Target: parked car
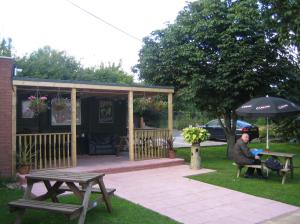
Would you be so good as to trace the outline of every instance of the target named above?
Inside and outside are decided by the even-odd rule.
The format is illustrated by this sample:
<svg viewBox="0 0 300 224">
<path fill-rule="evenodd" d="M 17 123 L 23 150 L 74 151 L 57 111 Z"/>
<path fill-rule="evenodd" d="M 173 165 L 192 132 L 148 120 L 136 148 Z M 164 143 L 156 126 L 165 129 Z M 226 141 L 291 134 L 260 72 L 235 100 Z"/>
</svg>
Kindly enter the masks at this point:
<svg viewBox="0 0 300 224">
<path fill-rule="evenodd" d="M 251 140 L 259 137 L 259 128 L 247 122 L 241 120 L 237 120 L 236 129 L 236 139 L 240 138 L 243 133 L 248 133 Z M 221 140 L 226 140 L 226 137 L 224 132 L 222 128 L 217 119 L 209 121 L 206 125 L 204 125 L 200 127 L 207 129 L 210 134 L 210 139 Z"/>
</svg>

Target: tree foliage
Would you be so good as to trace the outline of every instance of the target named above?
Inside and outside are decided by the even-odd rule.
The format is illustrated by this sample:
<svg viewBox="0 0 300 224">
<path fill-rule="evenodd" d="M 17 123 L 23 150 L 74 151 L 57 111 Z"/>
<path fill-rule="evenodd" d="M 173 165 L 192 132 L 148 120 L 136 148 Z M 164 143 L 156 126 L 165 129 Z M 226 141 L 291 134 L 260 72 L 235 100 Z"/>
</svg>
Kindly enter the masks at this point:
<svg viewBox="0 0 300 224">
<path fill-rule="evenodd" d="M 59 51 L 55 50 L 48 46 L 39 49 L 33 52 L 29 55 L 17 59 L 17 66 L 22 69 L 20 76 L 28 77 L 32 78 L 53 79 L 59 79 L 64 80 L 75 79 L 81 71 L 81 66 L 79 62 L 73 57 L 68 55 L 63 51 Z"/>
<path fill-rule="evenodd" d="M 7 39 L 3 38 L 2 39 L 0 42 L 0 56 L 4 56 L 11 57 L 12 55 L 12 39 L 10 38 Z"/>
<path fill-rule="evenodd" d="M 121 62 L 117 66 L 113 63 L 106 66 L 103 63 L 99 66 L 92 67 L 88 68 L 84 68 L 74 57 L 70 56 L 64 51 L 58 51 L 48 46 L 36 50 L 30 54 L 23 57 L 17 59 L 17 66 L 22 69 L 20 76 L 35 78 L 49 79 L 72 80 L 80 80 L 95 81 L 107 83 L 126 83 L 128 84 L 133 83 L 133 77 L 124 72 L 121 68 Z"/>
<path fill-rule="evenodd" d="M 140 51 L 139 63 L 136 67 L 140 74 L 140 78 L 151 84 L 160 84 L 175 85 L 176 93 L 185 96 L 185 100 L 195 104 L 199 109 L 219 118 L 219 120 L 224 129 L 230 149 L 234 143 L 237 116 L 234 111 L 238 106 L 254 97 L 273 93 L 276 86 L 280 83 L 285 83 L 297 68 L 293 63 L 286 49 L 279 41 L 277 36 L 273 34 L 272 30 L 266 27 L 264 16 L 256 0 L 231 1 L 205 0 L 200 0 L 188 4 L 179 14 L 174 24 L 170 24 L 167 28 L 152 32 L 150 36 L 144 38 L 144 45 Z M 223 117 L 224 123 L 220 121 Z"/>
<path fill-rule="evenodd" d="M 280 40 L 285 44 L 291 45 L 296 45 L 299 50 L 300 44 L 300 0 L 261 0 L 260 2 L 262 5 L 262 9 L 265 14 L 265 17 L 268 24 L 274 31 L 275 34 L 279 35 Z"/>
<path fill-rule="evenodd" d="M 133 76 L 129 75 L 124 71 L 122 70 L 121 65 L 122 67 L 121 62 L 117 65 L 114 63 L 109 63 L 107 66 L 102 63 L 100 66 L 97 66 L 84 69 L 82 73 L 77 78 L 77 79 L 82 80 L 87 80 L 91 81 L 91 80 L 104 82 L 107 83 L 115 83 L 128 84 L 132 84 L 133 82 Z"/>
<path fill-rule="evenodd" d="M 275 122 L 274 131 L 277 137 L 284 141 L 295 140 L 298 142 L 300 141 L 300 118 L 297 118 L 294 116 L 290 117 L 287 117 L 283 119 L 277 120 Z"/>
</svg>

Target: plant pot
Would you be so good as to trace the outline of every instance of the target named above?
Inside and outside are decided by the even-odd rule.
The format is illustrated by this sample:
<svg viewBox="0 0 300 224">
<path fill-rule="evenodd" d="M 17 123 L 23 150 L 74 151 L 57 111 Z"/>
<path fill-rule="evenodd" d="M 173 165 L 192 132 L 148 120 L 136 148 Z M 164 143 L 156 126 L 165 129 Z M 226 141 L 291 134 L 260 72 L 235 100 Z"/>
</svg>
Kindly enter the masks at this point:
<svg viewBox="0 0 300 224">
<path fill-rule="evenodd" d="M 60 111 L 65 109 L 66 108 L 66 104 L 53 104 L 53 109 L 56 111 Z"/>
<path fill-rule="evenodd" d="M 201 157 L 200 144 L 198 143 L 196 144 L 192 144 L 191 149 L 191 159 L 190 168 L 192 169 L 196 169 L 196 170 L 201 168 Z"/>
<path fill-rule="evenodd" d="M 176 158 L 176 154 L 175 150 L 168 150 L 168 158 L 172 159 Z"/>
<path fill-rule="evenodd" d="M 23 174 L 21 175 L 28 174 L 29 174 L 31 167 L 31 165 L 29 164 L 22 164 L 24 165 L 20 165 L 18 168 L 18 173 Z"/>
<path fill-rule="evenodd" d="M 38 104 L 32 105 L 29 107 L 36 115 L 43 112 L 47 111 L 47 105 L 44 103 L 40 103 Z"/>
</svg>

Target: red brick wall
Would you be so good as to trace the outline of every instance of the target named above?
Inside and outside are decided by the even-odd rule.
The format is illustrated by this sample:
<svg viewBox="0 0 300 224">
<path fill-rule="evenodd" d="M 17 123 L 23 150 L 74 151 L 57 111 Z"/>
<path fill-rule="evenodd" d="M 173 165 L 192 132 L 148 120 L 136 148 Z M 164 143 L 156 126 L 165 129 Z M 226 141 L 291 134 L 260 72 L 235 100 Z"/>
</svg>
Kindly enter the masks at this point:
<svg viewBox="0 0 300 224">
<path fill-rule="evenodd" d="M 12 147 L 12 75 L 14 60 L 10 58 L 0 57 L 0 176 L 12 176 L 12 159 L 11 155 Z"/>
</svg>

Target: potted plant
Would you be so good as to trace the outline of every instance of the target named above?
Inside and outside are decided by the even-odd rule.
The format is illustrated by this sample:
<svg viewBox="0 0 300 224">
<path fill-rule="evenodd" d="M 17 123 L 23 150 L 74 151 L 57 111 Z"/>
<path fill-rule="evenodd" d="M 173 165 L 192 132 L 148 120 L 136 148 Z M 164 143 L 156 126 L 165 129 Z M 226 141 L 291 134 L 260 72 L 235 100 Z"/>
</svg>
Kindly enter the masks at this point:
<svg viewBox="0 0 300 224">
<path fill-rule="evenodd" d="M 32 163 L 33 158 L 34 160 L 35 155 L 31 150 L 31 149 L 28 145 L 23 148 L 21 148 L 17 154 L 17 169 L 20 174 L 28 174 L 30 171 Z"/>
<path fill-rule="evenodd" d="M 191 162 L 190 167 L 193 169 L 200 169 L 201 167 L 201 158 L 200 143 L 205 140 L 208 139 L 209 135 L 208 131 L 206 129 L 202 128 L 194 127 L 190 126 L 190 127 L 183 129 L 183 136 L 185 140 L 186 141 L 191 144 L 192 144 L 191 149 Z"/>
<path fill-rule="evenodd" d="M 67 98 L 57 97 L 56 97 L 51 100 L 51 104 L 54 110 L 59 111 L 64 110 L 66 107 L 68 100 Z"/>
<path fill-rule="evenodd" d="M 46 100 L 47 102 L 47 97 L 45 96 L 39 96 L 41 97 L 35 96 L 31 96 L 27 98 L 31 101 L 30 102 L 29 108 L 33 111 L 35 115 L 37 115 L 42 112 L 45 112 L 47 109 L 47 105 Z"/>
<path fill-rule="evenodd" d="M 173 146 L 174 141 L 174 137 L 172 140 L 172 138 L 168 138 L 170 139 L 167 139 L 167 142 L 168 156 L 171 160 L 172 159 L 176 158 L 176 152 Z"/>
</svg>

